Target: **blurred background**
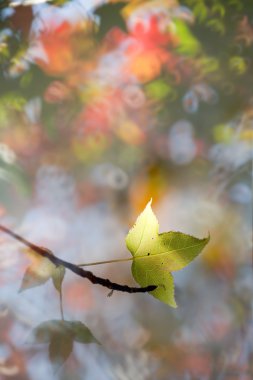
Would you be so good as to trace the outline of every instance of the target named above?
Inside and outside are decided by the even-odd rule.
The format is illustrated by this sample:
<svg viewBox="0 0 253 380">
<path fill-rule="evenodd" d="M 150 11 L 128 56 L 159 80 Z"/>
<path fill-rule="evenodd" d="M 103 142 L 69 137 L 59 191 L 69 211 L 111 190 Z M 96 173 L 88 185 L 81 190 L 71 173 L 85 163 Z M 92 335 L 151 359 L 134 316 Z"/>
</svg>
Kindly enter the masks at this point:
<svg viewBox="0 0 253 380">
<path fill-rule="evenodd" d="M 74 343 L 71 355 L 64 366 L 54 374 L 49 360 L 47 345 L 29 345 L 26 340 L 33 328 L 43 321 L 60 318 L 58 295 L 50 282 L 42 286 L 18 293 L 28 262 L 19 243 L 0 232 L 0 379 L 149 380 L 250 380 L 253 376 L 252 172 L 253 140 L 253 9 L 252 0 L 191 0 L 111 1 L 89 0 L 1 0 L 0 9 L 0 224 L 7 226 L 36 244 L 50 248 L 59 257 L 77 264 L 95 261 L 129 257 L 124 240 L 129 228 L 151 197 L 160 225 L 160 231 L 181 231 L 202 238 L 210 232 L 211 241 L 197 260 L 187 268 L 175 274 L 177 309 L 172 309 L 146 294 L 132 295 L 116 292 L 108 299 L 106 289 L 67 273 L 63 285 L 63 302 L 66 320 L 81 321 L 87 325 L 102 345 Z M 126 262 L 90 267 L 96 274 L 120 283 L 134 285 L 130 263 Z"/>
</svg>

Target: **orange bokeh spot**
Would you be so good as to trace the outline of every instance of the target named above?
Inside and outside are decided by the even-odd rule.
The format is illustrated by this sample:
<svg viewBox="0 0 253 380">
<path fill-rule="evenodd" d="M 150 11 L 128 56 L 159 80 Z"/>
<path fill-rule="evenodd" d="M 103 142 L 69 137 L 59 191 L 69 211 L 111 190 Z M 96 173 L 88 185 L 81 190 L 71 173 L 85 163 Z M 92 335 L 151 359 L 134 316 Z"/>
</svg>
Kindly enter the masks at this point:
<svg viewBox="0 0 253 380">
<path fill-rule="evenodd" d="M 140 54 L 135 57 L 130 64 L 130 70 L 137 78 L 141 83 L 147 82 L 151 80 L 160 74 L 161 70 L 161 62 L 158 57 L 151 52 L 147 51 Z"/>
</svg>

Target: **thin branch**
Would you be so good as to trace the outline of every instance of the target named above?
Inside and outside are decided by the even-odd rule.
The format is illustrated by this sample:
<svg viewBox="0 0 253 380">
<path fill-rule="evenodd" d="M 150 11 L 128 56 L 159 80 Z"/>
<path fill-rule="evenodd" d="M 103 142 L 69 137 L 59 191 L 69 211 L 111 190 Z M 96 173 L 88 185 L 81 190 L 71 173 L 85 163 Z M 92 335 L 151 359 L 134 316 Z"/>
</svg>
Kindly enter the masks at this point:
<svg viewBox="0 0 253 380">
<path fill-rule="evenodd" d="M 77 275 L 83 278 L 87 278 L 90 282 L 94 284 L 98 284 L 112 290 L 125 292 L 130 293 L 140 293 L 149 292 L 155 290 L 157 286 L 155 285 L 150 285 L 146 287 L 131 287 L 127 285 L 123 285 L 116 283 L 112 282 L 108 279 L 101 278 L 95 275 L 91 272 L 83 269 L 77 265 L 71 263 L 61 259 L 57 257 L 49 250 L 45 248 L 36 245 L 28 241 L 19 235 L 15 233 L 6 227 L 1 225 L 0 226 L 0 230 L 11 236 L 15 239 L 21 242 L 28 247 L 37 253 L 41 256 L 46 258 L 50 260 L 51 262 L 57 266 L 61 265 L 68 269 Z"/>
</svg>

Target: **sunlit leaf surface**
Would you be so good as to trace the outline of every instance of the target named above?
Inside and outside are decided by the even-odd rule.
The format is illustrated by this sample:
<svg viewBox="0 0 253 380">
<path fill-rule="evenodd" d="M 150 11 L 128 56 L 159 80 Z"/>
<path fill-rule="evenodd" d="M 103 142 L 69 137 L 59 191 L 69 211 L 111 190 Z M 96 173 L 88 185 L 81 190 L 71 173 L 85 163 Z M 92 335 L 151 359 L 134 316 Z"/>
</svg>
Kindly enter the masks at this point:
<svg viewBox="0 0 253 380">
<path fill-rule="evenodd" d="M 210 238 L 198 239 L 192 236 L 177 232 L 158 233 L 159 225 L 157 220 L 151 208 L 151 200 L 138 218 L 135 224 L 126 237 L 126 244 L 133 256 L 132 272 L 135 279 L 140 285 L 144 287 L 150 285 L 157 285 L 157 289 L 149 293 L 155 297 L 171 306 L 176 307 L 176 303 L 174 299 L 174 291 L 173 278 L 170 272 L 176 271 L 182 269 L 190 263 L 202 250 L 208 242 Z"/>
</svg>

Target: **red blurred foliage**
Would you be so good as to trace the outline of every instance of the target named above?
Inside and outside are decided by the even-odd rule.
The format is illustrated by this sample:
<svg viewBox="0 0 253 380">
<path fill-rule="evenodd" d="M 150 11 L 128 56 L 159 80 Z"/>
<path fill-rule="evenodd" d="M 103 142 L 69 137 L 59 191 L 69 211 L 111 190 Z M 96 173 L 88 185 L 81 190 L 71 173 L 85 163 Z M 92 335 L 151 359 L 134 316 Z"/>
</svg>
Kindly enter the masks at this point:
<svg viewBox="0 0 253 380">
<path fill-rule="evenodd" d="M 126 57 L 128 62 L 122 74 L 128 76 L 134 75 L 142 84 L 149 81 L 160 75 L 163 67 L 173 74 L 178 75 L 177 68 L 178 58 L 175 53 L 173 53 L 168 49 L 172 49 L 178 44 L 178 39 L 168 30 L 163 30 L 160 26 L 161 21 L 157 15 L 152 15 L 147 24 L 140 21 L 136 23 L 132 30 L 128 35 L 117 28 L 113 28 L 106 37 L 105 42 L 107 49 L 113 49 L 123 44 L 127 47 L 125 51 Z"/>
<path fill-rule="evenodd" d="M 73 32 L 73 26 L 66 21 L 65 21 L 57 27 L 50 27 L 43 31 L 40 35 L 38 41 L 42 45 L 45 50 L 47 57 L 46 61 L 39 57 L 35 59 L 36 63 L 47 73 L 52 75 L 56 75 L 63 74 L 70 70 L 75 62 L 75 58 L 73 55 L 73 51 L 71 41 L 71 36 Z"/>
<path fill-rule="evenodd" d="M 132 37 L 142 44 L 143 49 L 155 49 L 160 46 L 161 47 L 175 46 L 178 41 L 176 37 L 167 31 L 163 32 L 159 26 L 160 21 L 156 15 L 151 16 L 149 21 L 148 26 L 145 25 L 141 22 L 137 22 L 131 33 Z"/>
<path fill-rule="evenodd" d="M 112 115 L 110 111 L 110 104 L 106 101 L 102 100 L 92 104 L 88 105 L 84 109 L 79 116 L 76 124 L 78 129 L 88 134 L 95 131 L 108 132 L 111 128 L 112 119 Z"/>
<path fill-rule="evenodd" d="M 156 16 L 152 16 L 149 21 L 148 26 L 147 26 L 140 22 L 136 23 L 134 28 L 130 35 L 130 43 L 126 53 L 133 58 L 130 61 L 128 69 L 142 82 L 146 82 L 151 80 L 160 75 L 162 68 L 166 68 L 173 73 L 175 69 L 178 60 L 176 56 L 169 51 L 168 49 L 176 45 L 177 41 L 173 35 L 168 31 L 163 31 L 159 26 L 159 20 Z"/>
<path fill-rule="evenodd" d="M 39 36 L 31 36 L 34 41 L 35 45 L 41 46 L 46 55 L 46 58 L 37 56 L 35 57 L 35 61 L 47 74 L 61 76 L 74 71 L 77 67 L 79 69 L 81 61 L 81 57 L 85 55 L 85 61 L 94 47 L 94 41 L 91 36 L 91 27 L 89 23 L 83 24 L 77 23 L 73 25 L 67 21 L 64 21 L 57 26 L 48 22 L 47 27 L 40 32 Z"/>
</svg>

